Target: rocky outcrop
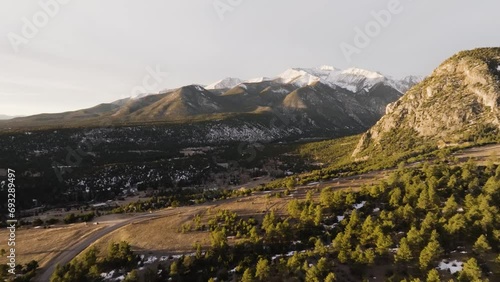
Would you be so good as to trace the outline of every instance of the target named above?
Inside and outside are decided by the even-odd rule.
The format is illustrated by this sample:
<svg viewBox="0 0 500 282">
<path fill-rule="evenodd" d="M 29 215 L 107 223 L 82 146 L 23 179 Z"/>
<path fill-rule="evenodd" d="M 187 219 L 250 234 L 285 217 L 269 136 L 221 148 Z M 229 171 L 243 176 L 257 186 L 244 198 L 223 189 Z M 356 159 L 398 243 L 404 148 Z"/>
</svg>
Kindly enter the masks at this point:
<svg viewBox="0 0 500 282">
<path fill-rule="evenodd" d="M 412 132 L 417 136 L 409 136 L 421 141 L 428 141 L 437 145 L 443 146 L 465 142 L 488 131 L 500 131 L 500 48 L 483 48 L 460 52 L 444 62 L 426 79 L 412 88 L 402 97 L 397 101 L 387 106 L 385 116 L 362 137 L 353 155 L 357 157 L 366 156 L 368 148 L 388 146 L 383 139 L 388 136 L 396 136 Z"/>
</svg>

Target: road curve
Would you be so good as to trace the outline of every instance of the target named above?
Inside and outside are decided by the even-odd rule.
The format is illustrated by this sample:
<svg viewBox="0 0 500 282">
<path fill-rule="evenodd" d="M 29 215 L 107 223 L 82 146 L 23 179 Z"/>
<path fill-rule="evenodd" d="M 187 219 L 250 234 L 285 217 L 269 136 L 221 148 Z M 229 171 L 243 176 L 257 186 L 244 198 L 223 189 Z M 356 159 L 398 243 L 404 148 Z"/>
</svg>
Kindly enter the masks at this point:
<svg viewBox="0 0 500 282">
<path fill-rule="evenodd" d="M 145 213 L 137 214 L 130 218 L 124 219 L 95 232 L 80 241 L 76 241 L 73 245 L 67 247 L 67 249 L 61 252 L 53 258 L 48 261 L 45 266 L 37 276 L 34 281 L 37 282 L 48 282 L 58 264 L 63 265 L 67 264 L 82 252 L 98 240 L 107 235 L 130 224 L 134 224 L 149 220 L 169 216 L 184 214 L 184 209 L 189 208 L 190 213 L 194 213 L 206 208 L 219 205 L 221 203 L 232 200 L 233 199 L 227 199 L 219 201 L 205 203 L 194 206 L 188 206 L 174 209 L 170 208 L 165 209 L 151 213 Z"/>
<path fill-rule="evenodd" d="M 76 242 L 72 245 L 47 262 L 41 273 L 36 277 L 35 281 L 44 282 L 48 282 L 55 269 L 58 264 L 63 265 L 68 263 L 79 254 L 95 242 L 106 235 L 127 225 L 133 223 L 137 223 L 143 221 L 152 219 L 157 217 L 175 213 L 175 210 L 167 210 L 160 213 L 147 214 L 143 214 L 127 219 L 106 227 L 93 233 L 81 241 Z"/>
</svg>

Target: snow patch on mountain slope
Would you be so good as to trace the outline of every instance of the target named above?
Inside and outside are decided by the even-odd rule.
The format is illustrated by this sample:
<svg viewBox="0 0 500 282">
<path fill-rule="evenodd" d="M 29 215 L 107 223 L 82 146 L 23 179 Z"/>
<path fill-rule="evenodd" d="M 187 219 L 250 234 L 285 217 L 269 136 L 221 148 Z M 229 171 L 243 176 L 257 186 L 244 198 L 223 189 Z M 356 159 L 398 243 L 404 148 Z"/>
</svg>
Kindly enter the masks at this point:
<svg viewBox="0 0 500 282">
<path fill-rule="evenodd" d="M 205 90 L 202 86 L 198 85 L 195 85 L 196 90 L 197 90 L 201 92 L 205 91 Z"/>
<path fill-rule="evenodd" d="M 398 80 L 396 79 L 389 79 L 388 84 L 402 93 L 404 93 L 410 89 L 413 86 L 419 83 L 423 80 L 423 77 L 419 76 L 415 76 L 411 75 L 412 76 L 407 76 L 403 78 Z"/>
<path fill-rule="evenodd" d="M 257 77 L 259 78 L 255 78 L 244 81 L 246 83 L 258 83 L 266 81 L 268 81 L 272 80 L 272 78 L 264 77 Z"/>
<path fill-rule="evenodd" d="M 377 72 L 371 71 L 366 70 L 357 68 L 350 68 L 341 72 L 342 75 L 348 75 L 361 77 L 369 79 L 383 79 L 384 77 L 383 75 Z"/>
<path fill-rule="evenodd" d="M 277 88 L 279 89 L 275 89 L 271 90 L 272 92 L 280 94 L 285 94 L 290 92 L 290 91 L 284 88 Z"/>
<path fill-rule="evenodd" d="M 243 82 L 241 79 L 237 78 L 228 77 L 213 83 L 205 87 L 205 89 L 211 89 L 209 90 L 216 89 L 227 89 L 232 88 L 242 83 Z"/>
</svg>

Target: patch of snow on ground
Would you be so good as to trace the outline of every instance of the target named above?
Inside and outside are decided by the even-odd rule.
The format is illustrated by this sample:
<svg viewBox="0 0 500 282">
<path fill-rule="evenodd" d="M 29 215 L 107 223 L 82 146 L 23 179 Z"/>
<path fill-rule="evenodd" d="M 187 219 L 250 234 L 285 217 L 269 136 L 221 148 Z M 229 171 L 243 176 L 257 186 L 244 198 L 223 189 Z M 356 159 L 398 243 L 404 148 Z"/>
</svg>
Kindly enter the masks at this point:
<svg viewBox="0 0 500 282">
<path fill-rule="evenodd" d="M 337 216 L 337 221 L 340 222 L 343 220 L 344 220 L 345 216 Z"/>
<path fill-rule="evenodd" d="M 289 252 L 284 255 L 279 254 L 274 256 L 273 256 L 271 260 L 276 260 L 278 258 L 285 257 L 289 257 L 293 256 L 296 252 L 297 251 L 291 251 Z"/>
<path fill-rule="evenodd" d="M 359 209 L 363 207 L 364 207 L 364 206 L 366 203 L 366 201 L 362 201 L 362 202 L 358 204 L 354 204 L 353 207 L 358 210 Z"/>
<path fill-rule="evenodd" d="M 441 270 L 449 270 L 451 274 L 462 271 L 463 266 L 463 262 L 462 262 L 455 260 L 447 262 L 448 261 L 444 260 L 442 261 L 441 261 L 438 267 Z"/>
<path fill-rule="evenodd" d="M 150 256 L 150 258 L 149 256 L 145 262 L 144 260 L 144 264 L 151 264 L 157 261 L 159 259 L 155 256 Z"/>
<path fill-rule="evenodd" d="M 115 270 L 110 271 L 112 272 L 106 273 L 101 273 L 100 277 L 101 276 L 103 279 L 107 280 L 105 279 L 110 279 L 114 276 L 115 272 Z"/>
</svg>

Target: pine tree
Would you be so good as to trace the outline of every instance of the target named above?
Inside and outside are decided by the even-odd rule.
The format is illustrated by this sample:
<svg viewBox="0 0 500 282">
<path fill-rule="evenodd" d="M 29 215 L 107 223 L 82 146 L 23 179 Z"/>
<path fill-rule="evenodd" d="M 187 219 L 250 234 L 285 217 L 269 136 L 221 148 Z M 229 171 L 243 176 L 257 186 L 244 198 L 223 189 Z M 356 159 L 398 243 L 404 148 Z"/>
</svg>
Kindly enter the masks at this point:
<svg viewBox="0 0 500 282">
<path fill-rule="evenodd" d="M 255 226 L 253 226 L 250 231 L 250 240 L 255 243 L 259 241 L 260 238 L 257 231 L 257 227 Z"/>
<path fill-rule="evenodd" d="M 420 232 L 423 234 L 424 234 L 431 231 L 429 230 L 433 230 L 435 226 L 438 221 L 437 216 L 436 214 L 432 212 L 428 212 L 425 217 L 421 224 Z"/>
<path fill-rule="evenodd" d="M 249 268 L 247 268 L 244 272 L 242 278 L 241 277 L 241 282 L 251 282 L 255 281 L 253 279 L 253 274 L 251 269 Z"/>
<path fill-rule="evenodd" d="M 369 249 L 364 252 L 365 263 L 369 265 L 373 265 L 375 261 L 375 251 L 374 253 L 373 249 Z"/>
<path fill-rule="evenodd" d="M 393 207 L 397 207 L 400 205 L 401 197 L 402 199 L 402 194 L 401 189 L 397 187 L 398 188 L 394 188 L 389 194 L 389 204 Z"/>
<path fill-rule="evenodd" d="M 300 267 L 300 257 L 298 253 L 296 253 L 290 257 L 287 262 L 287 264 L 286 264 L 289 269 L 299 269 Z"/>
<path fill-rule="evenodd" d="M 440 282 L 441 280 L 439 274 L 439 272 L 435 269 L 433 269 L 428 272 L 426 282 Z"/>
<path fill-rule="evenodd" d="M 379 233 L 381 234 L 377 236 L 376 246 L 376 250 L 377 254 L 382 255 L 383 255 L 388 253 L 388 249 L 392 246 L 393 243 L 391 238 L 390 235 L 384 235 L 383 233 Z"/>
<path fill-rule="evenodd" d="M 336 277 L 334 273 L 331 272 L 326 276 L 325 281 L 326 282 L 332 282 L 336 281 Z"/>
<path fill-rule="evenodd" d="M 422 236 L 418 229 L 414 226 L 412 226 L 408 232 L 407 235 L 408 244 L 413 248 L 416 249 L 421 247 L 423 241 Z"/>
<path fill-rule="evenodd" d="M 413 259 L 412 253 L 408 244 L 407 239 L 408 238 L 403 237 L 400 241 L 399 247 L 395 255 L 395 261 L 398 262 L 408 262 Z"/>
<path fill-rule="evenodd" d="M 466 228 L 466 222 L 465 217 L 461 214 L 455 214 L 454 216 L 449 219 L 447 225 L 446 223 L 444 227 L 447 232 L 451 235 L 460 234 L 460 232 Z"/>
<path fill-rule="evenodd" d="M 427 269 L 431 263 L 439 257 L 443 251 L 438 241 L 437 240 L 437 232 L 434 230 L 432 233 L 430 241 L 420 254 L 419 259 L 420 268 L 423 270 Z"/>
<path fill-rule="evenodd" d="M 326 255 L 327 249 L 321 240 L 322 239 L 318 239 L 320 238 L 316 239 L 314 251 L 315 252 L 322 256 Z"/>
<path fill-rule="evenodd" d="M 228 244 L 226 231 L 224 228 L 221 230 L 215 230 L 210 233 L 210 238 L 212 247 L 215 248 L 219 249 L 223 249 L 228 246 Z"/>
<path fill-rule="evenodd" d="M 137 270 L 133 270 L 129 273 L 128 273 L 125 279 L 126 280 L 122 280 L 125 282 L 139 282 L 139 278 L 138 275 Z"/>
<path fill-rule="evenodd" d="M 375 226 L 374 222 L 371 216 L 369 214 L 365 220 L 362 226 L 360 237 L 361 237 L 361 244 L 365 245 L 366 244 L 372 239 L 374 234 Z"/>
<path fill-rule="evenodd" d="M 320 205 L 318 205 L 315 207 L 314 216 L 314 224 L 317 226 L 319 226 L 322 220 L 323 216 L 323 214 L 322 209 Z"/>
<path fill-rule="evenodd" d="M 483 189 L 486 194 L 491 195 L 491 196 L 496 195 L 500 192 L 500 181 L 495 177 L 493 176 L 488 179 L 488 180 L 485 184 Z"/>
<path fill-rule="evenodd" d="M 417 208 L 421 209 L 422 210 L 428 210 L 431 204 L 431 198 L 430 200 L 428 189 L 426 189 L 422 191 L 418 199 L 417 204 Z"/>
<path fill-rule="evenodd" d="M 455 199 L 454 195 L 451 195 L 446 202 L 444 208 L 443 206 L 442 212 L 445 217 L 449 217 L 456 213 L 458 208 L 458 205 Z"/>
<path fill-rule="evenodd" d="M 319 282 L 321 281 L 319 275 L 320 274 L 319 271 L 316 266 L 312 266 L 307 269 L 306 274 L 305 281 L 308 282 Z"/>
<path fill-rule="evenodd" d="M 491 250 L 491 246 L 489 244 L 487 239 L 485 235 L 481 235 L 476 241 L 473 246 L 473 250 L 478 253 L 480 254 L 484 254 L 490 251 Z"/>
<path fill-rule="evenodd" d="M 270 270 L 269 261 L 266 259 L 262 259 L 261 257 L 257 263 L 255 277 L 259 279 L 261 281 L 266 281 L 269 276 L 270 272 Z"/>
<path fill-rule="evenodd" d="M 178 264 L 175 260 L 170 266 L 170 275 L 173 276 L 178 275 Z"/>
<path fill-rule="evenodd" d="M 477 281 L 481 281 L 481 275 L 482 273 L 480 268 L 477 263 L 477 261 L 475 258 L 471 258 L 466 262 L 464 263 L 462 271 L 459 273 L 458 280 L 462 282 Z"/>
</svg>

